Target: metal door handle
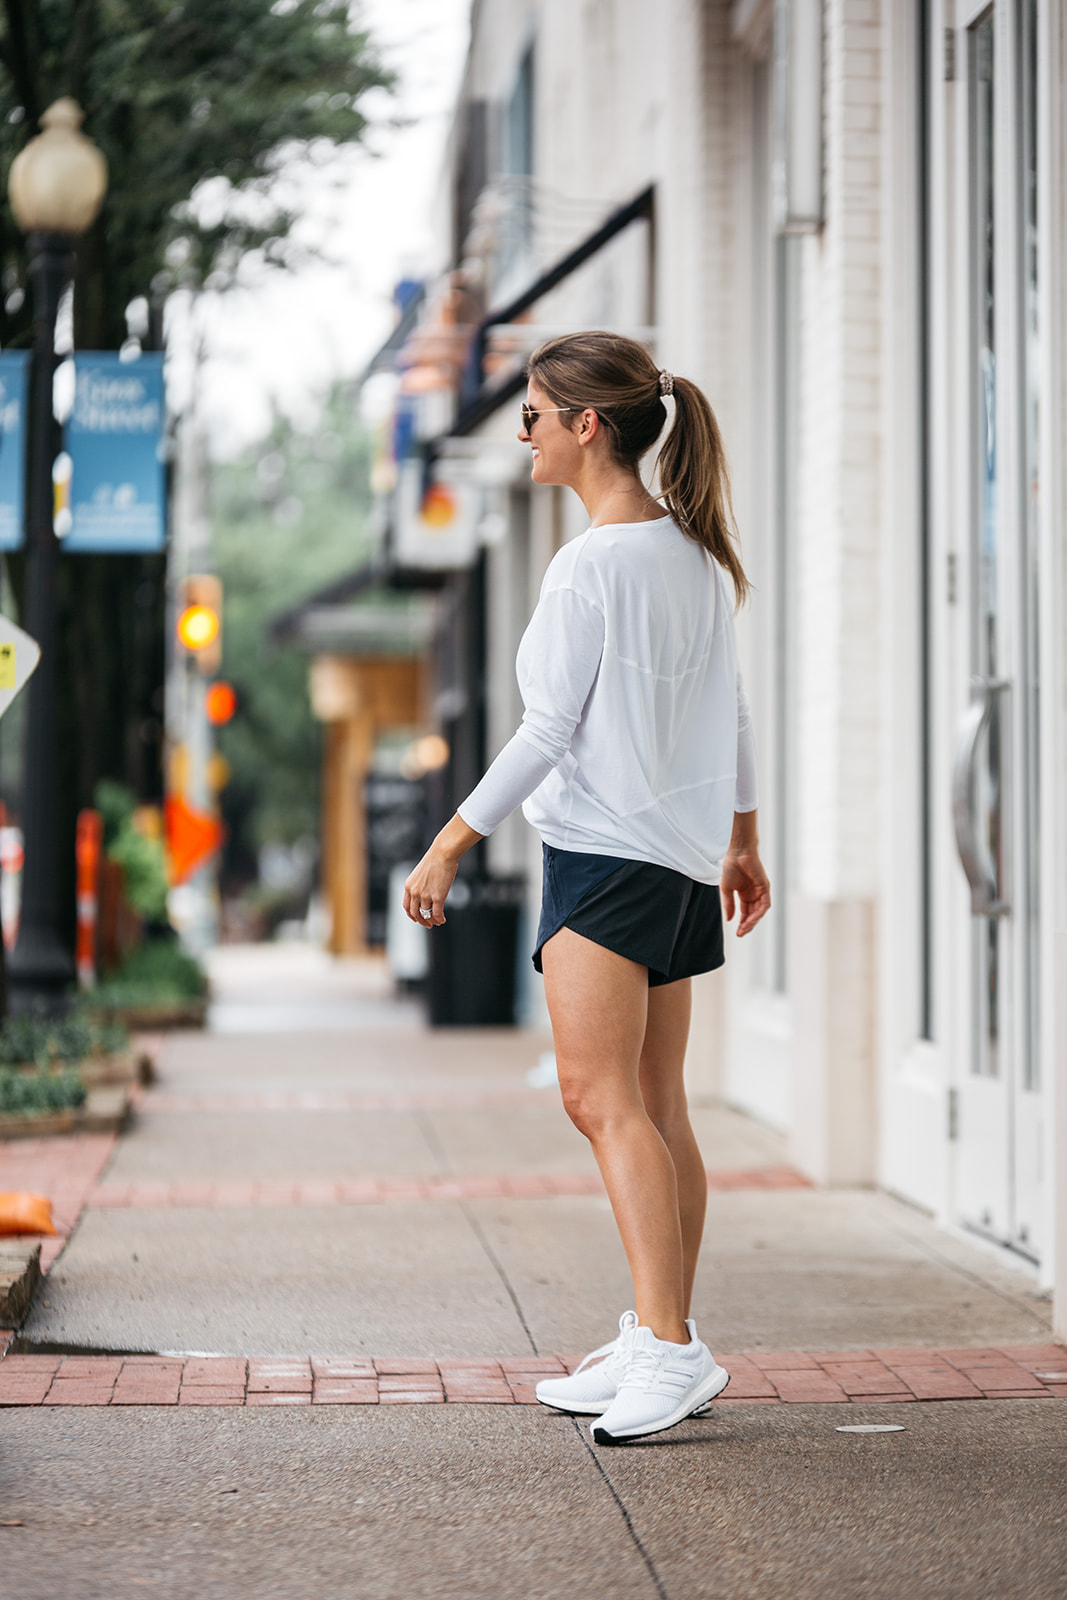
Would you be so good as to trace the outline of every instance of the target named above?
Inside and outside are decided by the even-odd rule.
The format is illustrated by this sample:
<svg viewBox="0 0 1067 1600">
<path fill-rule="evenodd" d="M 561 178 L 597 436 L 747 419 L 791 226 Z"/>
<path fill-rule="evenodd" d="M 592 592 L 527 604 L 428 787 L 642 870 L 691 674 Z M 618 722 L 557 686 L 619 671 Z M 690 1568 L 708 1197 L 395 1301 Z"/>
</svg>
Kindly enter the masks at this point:
<svg viewBox="0 0 1067 1600">
<path fill-rule="evenodd" d="M 990 681 L 977 677 L 971 680 L 971 703 L 960 723 L 953 775 L 952 810 L 957 848 L 971 891 L 971 909 L 973 915 L 996 916 L 1007 914 L 1011 909 L 1004 892 L 1005 886 L 998 881 L 997 864 L 980 845 L 976 801 L 977 756 L 983 735 L 987 730 L 999 697 L 1006 694 L 1010 686 L 1005 680 Z M 1006 785 L 1001 780 L 1000 793 L 1006 793 Z"/>
</svg>

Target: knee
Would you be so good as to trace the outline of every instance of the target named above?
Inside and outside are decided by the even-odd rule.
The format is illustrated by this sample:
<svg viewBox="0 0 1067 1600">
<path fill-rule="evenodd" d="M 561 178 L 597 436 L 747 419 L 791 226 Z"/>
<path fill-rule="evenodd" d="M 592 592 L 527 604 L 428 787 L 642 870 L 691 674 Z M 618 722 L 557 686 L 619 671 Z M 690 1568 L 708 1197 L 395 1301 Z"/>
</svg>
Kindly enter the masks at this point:
<svg viewBox="0 0 1067 1600">
<path fill-rule="evenodd" d="M 604 1085 L 594 1075 L 578 1072 L 572 1075 L 561 1064 L 560 1079 L 562 1103 L 569 1118 L 578 1131 L 594 1143 L 617 1122 L 635 1108 L 629 1105 L 625 1094 L 607 1092 Z"/>
<path fill-rule="evenodd" d="M 563 1106 L 573 1125 L 586 1137 L 592 1139 L 603 1124 L 603 1113 L 596 1096 L 584 1083 L 566 1080 L 561 1073 L 561 1093 Z"/>
</svg>

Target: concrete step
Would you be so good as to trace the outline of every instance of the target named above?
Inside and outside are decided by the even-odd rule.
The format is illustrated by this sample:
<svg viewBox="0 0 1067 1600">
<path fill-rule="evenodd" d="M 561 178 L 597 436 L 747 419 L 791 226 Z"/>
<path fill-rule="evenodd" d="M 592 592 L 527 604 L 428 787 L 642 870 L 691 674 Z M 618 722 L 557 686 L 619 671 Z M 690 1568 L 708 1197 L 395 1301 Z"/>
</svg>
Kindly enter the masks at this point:
<svg viewBox="0 0 1067 1600">
<path fill-rule="evenodd" d="M 122 1131 L 128 1117 L 130 1106 L 130 1088 L 126 1085 L 103 1085 L 89 1089 L 80 1122 L 80 1131 L 87 1133 L 116 1133 Z"/>
<path fill-rule="evenodd" d="M 38 1243 L 0 1239 L 0 1327 L 17 1328 L 21 1323 L 28 1309 L 41 1277 L 40 1264 L 41 1247 Z"/>
</svg>

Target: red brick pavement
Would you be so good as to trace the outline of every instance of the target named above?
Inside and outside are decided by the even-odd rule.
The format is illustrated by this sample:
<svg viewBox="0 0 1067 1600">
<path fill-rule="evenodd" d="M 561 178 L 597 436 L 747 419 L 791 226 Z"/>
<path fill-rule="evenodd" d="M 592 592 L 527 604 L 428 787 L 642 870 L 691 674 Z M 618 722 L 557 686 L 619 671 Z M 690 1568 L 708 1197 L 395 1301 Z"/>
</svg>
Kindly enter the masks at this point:
<svg viewBox="0 0 1067 1600">
<path fill-rule="evenodd" d="M 0 1406 L 67 1406 L 136 1405 L 257 1406 L 400 1404 L 533 1404 L 539 1378 L 572 1369 L 577 1359 L 563 1357 L 461 1358 L 400 1358 L 77 1356 L 7 1354 L 0 1362 Z M 1052 1344 L 991 1349 L 738 1353 L 718 1357 L 731 1373 L 731 1385 L 716 1404 L 913 1402 L 945 1399 L 1067 1398 L 1067 1348 Z"/>
<path fill-rule="evenodd" d="M 41 1238 L 41 1269 L 47 1272 L 62 1250 L 81 1213 L 90 1192 L 97 1183 L 109 1160 L 116 1141 L 115 1134 L 96 1135 L 82 1134 L 53 1138 L 0 1141 L 0 1191 L 26 1191 L 47 1196 L 53 1203 L 53 1219 L 58 1236 Z"/>
<path fill-rule="evenodd" d="M 295 1405 L 316 1404 L 535 1403 L 534 1386 L 545 1373 L 571 1371 L 579 1358 L 553 1357 L 441 1359 L 368 1358 L 87 1356 L 5 1355 L 13 1334 L 0 1329 L 0 1405 Z M 113 1135 L 80 1135 L 67 1138 L 0 1143 L 0 1189 L 28 1188 L 52 1198 L 59 1237 L 43 1241 L 42 1263 L 46 1271 L 58 1255 L 86 1204 L 104 1207 L 207 1205 L 213 1207 L 387 1203 L 403 1199 L 442 1200 L 599 1194 L 601 1182 L 595 1174 L 445 1179 L 99 1184 L 115 1143 Z M 825 1352 L 759 1351 L 719 1356 L 733 1378 L 719 1404 L 905 1401 L 1067 1396 L 1067 1348 L 1049 1345 L 943 1350 L 915 1348 Z M 145 1109 L 331 1109 L 337 1105 L 403 1109 L 426 1105 L 484 1106 L 541 1096 L 503 1096 L 202 1096 L 182 1101 L 146 1094 Z M 805 1177 L 785 1166 L 707 1173 L 712 1190 L 808 1188 Z"/>
<path fill-rule="evenodd" d="M 255 1180 L 216 1182 L 205 1180 L 151 1181 L 101 1184 L 88 1195 L 87 1204 L 93 1208 L 250 1207 L 286 1205 L 313 1206 L 380 1204 L 402 1201 L 451 1201 L 469 1199 L 575 1197 L 603 1194 L 603 1185 L 597 1173 L 510 1176 L 502 1175 L 425 1179 Z M 708 1188 L 715 1191 L 795 1189 L 811 1187 L 808 1180 L 788 1166 L 707 1172 Z"/>
</svg>

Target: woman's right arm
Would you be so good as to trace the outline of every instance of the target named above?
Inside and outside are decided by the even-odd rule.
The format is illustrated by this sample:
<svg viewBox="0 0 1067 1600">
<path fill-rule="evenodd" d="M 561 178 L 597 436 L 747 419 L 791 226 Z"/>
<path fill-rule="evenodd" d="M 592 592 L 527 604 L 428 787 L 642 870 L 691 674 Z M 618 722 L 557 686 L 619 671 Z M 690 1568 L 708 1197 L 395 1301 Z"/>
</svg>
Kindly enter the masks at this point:
<svg viewBox="0 0 1067 1600">
<path fill-rule="evenodd" d="M 599 668 L 604 642 L 603 613 L 573 588 L 557 588 L 542 595 L 520 646 L 524 714 L 520 728 L 494 761 L 482 781 L 459 807 L 459 815 L 480 832 L 490 833 L 540 785 L 568 751 Z"/>
<path fill-rule="evenodd" d="M 517 732 L 495 759 L 481 781 L 458 809 L 457 814 L 482 836 L 492 833 L 547 777 L 556 763 L 542 754 Z"/>
<path fill-rule="evenodd" d="M 522 642 L 524 717 L 519 729 L 434 841 L 405 884 L 404 908 L 410 918 L 429 928 L 445 922 L 443 907 L 462 855 L 480 838 L 489 834 L 539 786 L 568 751 L 598 670 L 604 643 L 604 618 L 595 605 L 571 588 L 557 588 L 543 593 Z M 433 908 L 430 919 L 419 919 L 420 906 Z"/>
</svg>

